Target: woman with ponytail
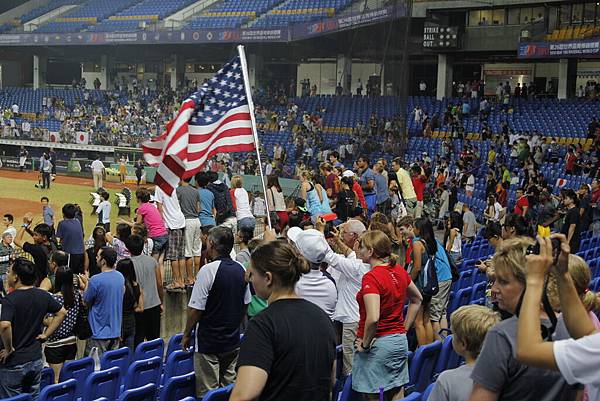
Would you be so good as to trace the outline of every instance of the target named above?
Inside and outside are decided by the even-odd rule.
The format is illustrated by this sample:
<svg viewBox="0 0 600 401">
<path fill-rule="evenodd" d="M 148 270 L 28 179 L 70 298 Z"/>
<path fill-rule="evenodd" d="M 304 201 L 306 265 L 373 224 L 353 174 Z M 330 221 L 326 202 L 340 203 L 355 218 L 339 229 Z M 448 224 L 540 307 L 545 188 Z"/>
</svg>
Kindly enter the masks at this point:
<svg viewBox="0 0 600 401">
<path fill-rule="evenodd" d="M 360 317 L 357 334 L 353 364 L 353 376 L 352 385 L 354 390 L 364 394 L 368 399 L 379 400 L 380 386 L 385 391 L 385 400 L 397 400 L 403 396 L 403 386 L 409 381 L 408 368 L 408 345 L 406 333 L 413 324 L 422 299 L 420 292 L 407 273 L 397 262 L 397 256 L 392 253 L 392 243 L 388 236 L 381 231 L 376 230 L 365 232 L 355 246 L 356 257 L 371 266 L 371 270 L 363 276 L 361 288 L 357 295 Z M 403 314 L 403 309 L 407 297 L 411 300 L 405 321 Z"/>
<path fill-rule="evenodd" d="M 310 264 L 287 243 L 275 240 L 274 231 L 266 231 L 265 240 L 272 240 L 259 246 L 252 252 L 247 277 L 254 287 L 257 296 L 268 301 L 268 307 L 250 320 L 239 352 L 237 379 L 229 401 L 252 400 L 262 400 L 328 401 L 331 395 L 332 371 L 335 354 L 336 335 L 331 320 L 318 306 L 297 296 L 295 286 L 301 275 L 310 272 Z"/>
</svg>

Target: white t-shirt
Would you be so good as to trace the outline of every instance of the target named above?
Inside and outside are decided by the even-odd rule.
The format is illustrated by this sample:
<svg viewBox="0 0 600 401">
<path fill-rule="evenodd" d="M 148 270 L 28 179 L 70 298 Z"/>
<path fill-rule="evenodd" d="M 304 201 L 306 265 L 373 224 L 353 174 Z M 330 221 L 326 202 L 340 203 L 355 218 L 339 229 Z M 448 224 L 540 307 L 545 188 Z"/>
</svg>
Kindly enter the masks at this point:
<svg viewBox="0 0 600 401">
<path fill-rule="evenodd" d="M 466 184 L 465 189 L 468 191 L 474 191 L 475 180 L 474 175 L 471 174 L 468 178 Z"/>
<path fill-rule="evenodd" d="M 102 173 L 104 168 L 105 168 L 104 164 L 99 160 L 94 160 L 91 165 L 91 166 L 93 173 L 100 174 Z"/>
<path fill-rule="evenodd" d="M 163 214 L 163 218 L 167 227 L 172 230 L 177 229 L 185 228 L 185 217 L 181 210 L 176 191 L 172 192 L 171 196 L 168 195 L 157 186 L 155 190 L 155 196 L 156 202 L 162 203 Z"/>
<path fill-rule="evenodd" d="M 295 289 L 296 293 L 299 297 L 311 302 L 318 306 L 332 319 L 336 308 L 337 298 L 338 296 L 336 286 L 332 280 L 326 276 L 319 270 L 311 269 L 309 273 L 303 274 L 300 279 L 296 284 Z"/>
<path fill-rule="evenodd" d="M 244 218 L 253 217 L 249 203 L 249 199 L 247 191 L 243 188 L 238 188 L 234 191 L 236 206 L 236 217 L 238 221 Z"/>
<path fill-rule="evenodd" d="M 19 106 L 17 104 L 13 104 L 11 107 L 12 113 L 14 114 L 18 114 L 19 112 Z"/>
<path fill-rule="evenodd" d="M 355 323 L 359 321 L 359 308 L 356 300 L 356 296 L 361 287 L 364 274 L 370 271 L 370 266 L 357 259 L 353 251 L 346 257 L 336 253 L 329 249 L 324 259 L 329 265 L 328 272 L 336 279 L 338 296 L 333 319 L 343 323 Z"/>
<path fill-rule="evenodd" d="M 500 215 L 503 209 L 502 205 L 498 202 L 495 202 L 494 205 L 494 221 L 498 221 L 500 219 Z"/>
<path fill-rule="evenodd" d="M 98 205 L 97 212 L 99 216 L 102 212 L 102 216 L 101 223 L 110 223 L 110 219 L 111 207 L 110 201 L 104 200 Z"/>
<path fill-rule="evenodd" d="M 557 365 L 562 375 L 567 382 L 572 385 L 578 383 L 585 384 L 588 394 L 589 400 L 600 400 L 600 375 L 598 375 L 598 368 L 600 365 L 600 333 L 596 333 L 576 340 L 570 339 L 553 342 L 554 353 Z"/>
</svg>

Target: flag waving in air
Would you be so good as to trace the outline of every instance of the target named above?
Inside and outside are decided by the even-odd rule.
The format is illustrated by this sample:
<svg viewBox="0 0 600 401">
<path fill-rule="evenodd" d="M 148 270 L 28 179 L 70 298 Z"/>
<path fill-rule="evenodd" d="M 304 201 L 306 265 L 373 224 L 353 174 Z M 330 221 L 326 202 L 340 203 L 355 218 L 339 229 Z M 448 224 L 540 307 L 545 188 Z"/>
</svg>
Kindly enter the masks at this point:
<svg viewBox="0 0 600 401">
<path fill-rule="evenodd" d="M 142 144 L 145 160 L 151 165 L 158 166 L 154 182 L 165 192 L 170 195 L 177 187 L 181 178 L 191 177 L 200 171 L 209 158 L 218 153 L 253 151 L 255 147 L 252 125 L 249 95 L 246 90 L 245 77 L 240 56 L 236 56 L 233 60 L 223 66 L 216 75 L 183 102 L 176 118 L 167 124 L 165 133 Z"/>
</svg>

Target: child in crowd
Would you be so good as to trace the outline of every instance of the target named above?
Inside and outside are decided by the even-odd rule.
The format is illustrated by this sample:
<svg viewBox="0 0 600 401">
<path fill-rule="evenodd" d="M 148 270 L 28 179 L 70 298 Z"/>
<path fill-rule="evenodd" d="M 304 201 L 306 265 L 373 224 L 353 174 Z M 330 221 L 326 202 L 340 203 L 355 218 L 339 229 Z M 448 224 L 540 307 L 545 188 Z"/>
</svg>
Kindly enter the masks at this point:
<svg viewBox="0 0 600 401">
<path fill-rule="evenodd" d="M 108 200 L 110 196 L 108 192 L 102 192 L 100 195 L 102 200 L 98 206 L 96 212 L 98 216 L 98 224 L 103 226 L 106 232 L 110 232 L 110 223 L 111 205 Z"/>
<path fill-rule="evenodd" d="M 472 390 L 473 384 L 470 376 L 477 358 L 480 352 L 487 333 L 500 319 L 498 314 L 483 306 L 475 305 L 461 306 L 451 315 L 451 325 L 453 332 L 452 344 L 455 351 L 464 358 L 466 363 L 460 367 L 442 372 L 438 378 L 428 401 L 464 401 L 468 400 Z"/>
</svg>

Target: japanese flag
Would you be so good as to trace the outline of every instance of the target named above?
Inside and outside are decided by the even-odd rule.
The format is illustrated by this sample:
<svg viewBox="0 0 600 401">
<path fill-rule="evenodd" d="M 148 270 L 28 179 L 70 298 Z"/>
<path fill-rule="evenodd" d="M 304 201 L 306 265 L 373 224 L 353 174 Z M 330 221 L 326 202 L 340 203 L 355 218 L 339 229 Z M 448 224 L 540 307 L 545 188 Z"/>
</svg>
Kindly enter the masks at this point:
<svg viewBox="0 0 600 401">
<path fill-rule="evenodd" d="M 562 188 L 566 186 L 568 182 L 568 180 L 560 178 L 558 179 L 557 179 L 555 187 Z"/>
<path fill-rule="evenodd" d="M 87 132 L 77 132 L 76 136 L 76 140 L 77 144 L 88 144 L 89 142 L 89 133 Z"/>
<path fill-rule="evenodd" d="M 58 132 L 49 132 L 48 137 L 48 141 L 51 142 L 56 143 L 60 142 L 60 133 Z"/>
</svg>

